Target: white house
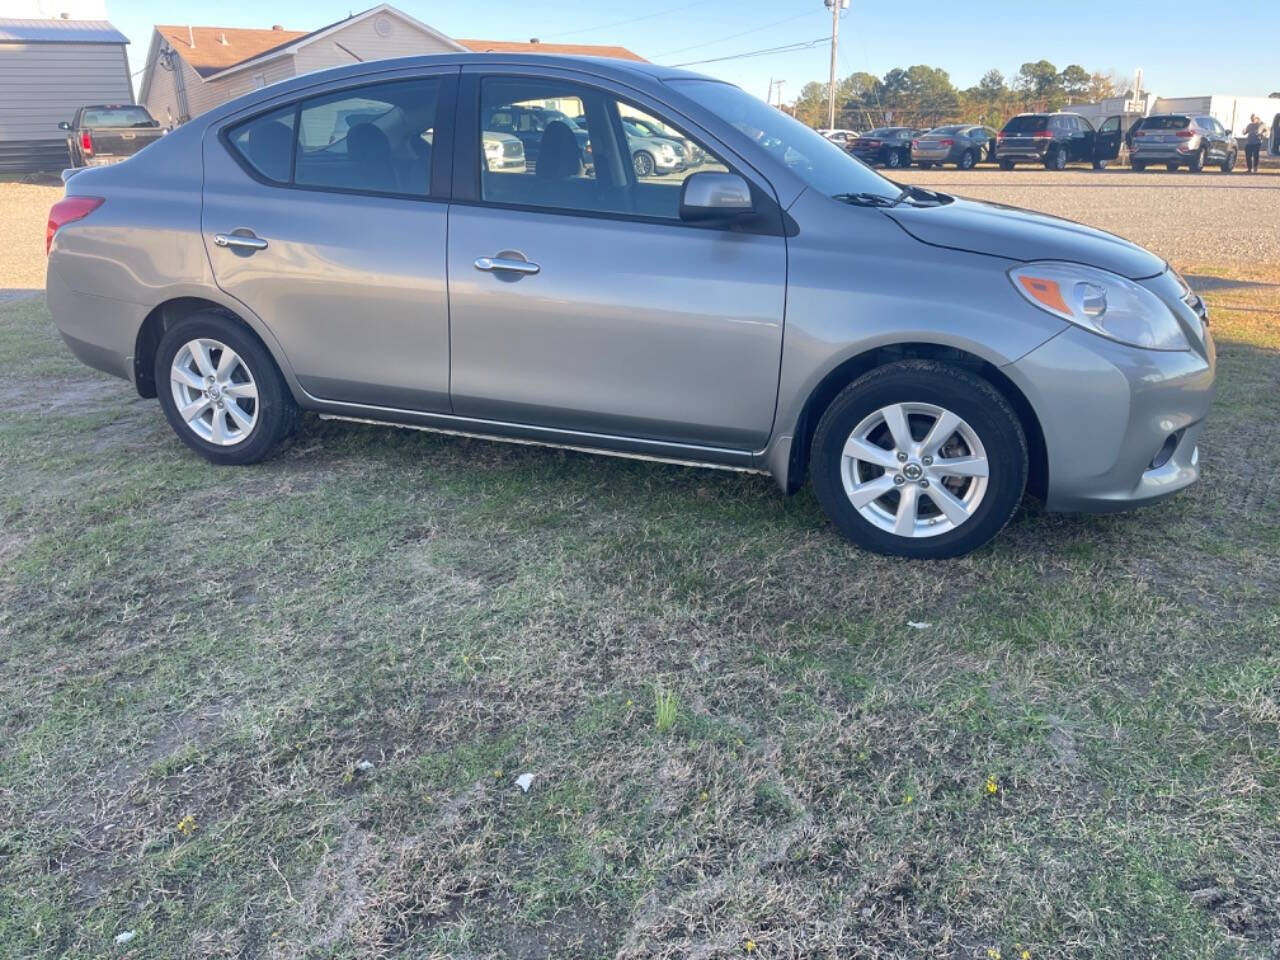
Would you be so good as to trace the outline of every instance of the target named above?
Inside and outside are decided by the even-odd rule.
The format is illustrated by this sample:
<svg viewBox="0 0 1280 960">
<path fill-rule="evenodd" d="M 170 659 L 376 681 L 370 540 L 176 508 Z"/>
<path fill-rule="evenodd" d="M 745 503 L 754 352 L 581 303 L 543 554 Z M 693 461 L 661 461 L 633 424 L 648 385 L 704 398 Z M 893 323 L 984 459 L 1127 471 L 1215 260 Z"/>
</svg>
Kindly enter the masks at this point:
<svg viewBox="0 0 1280 960">
<path fill-rule="evenodd" d="M 138 100 L 165 126 L 174 126 L 258 87 L 313 71 L 362 61 L 438 53 L 473 51 L 564 53 L 638 60 L 642 59 L 624 47 L 566 44 L 550 44 L 451 38 L 390 5 L 382 4 L 313 31 L 289 31 L 278 25 L 267 29 L 243 29 L 201 26 L 158 25 L 153 32 Z"/>
</svg>

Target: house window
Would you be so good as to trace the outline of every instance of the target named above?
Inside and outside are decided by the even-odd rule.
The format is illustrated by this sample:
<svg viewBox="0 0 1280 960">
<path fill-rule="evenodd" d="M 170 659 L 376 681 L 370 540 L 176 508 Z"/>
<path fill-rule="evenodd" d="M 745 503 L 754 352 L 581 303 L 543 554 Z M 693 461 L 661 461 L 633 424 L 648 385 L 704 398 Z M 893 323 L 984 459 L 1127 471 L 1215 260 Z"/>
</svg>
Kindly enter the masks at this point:
<svg viewBox="0 0 1280 960">
<path fill-rule="evenodd" d="M 257 73 L 252 76 L 253 89 L 262 89 L 265 85 L 265 76 L 261 73 Z"/>
</svg>

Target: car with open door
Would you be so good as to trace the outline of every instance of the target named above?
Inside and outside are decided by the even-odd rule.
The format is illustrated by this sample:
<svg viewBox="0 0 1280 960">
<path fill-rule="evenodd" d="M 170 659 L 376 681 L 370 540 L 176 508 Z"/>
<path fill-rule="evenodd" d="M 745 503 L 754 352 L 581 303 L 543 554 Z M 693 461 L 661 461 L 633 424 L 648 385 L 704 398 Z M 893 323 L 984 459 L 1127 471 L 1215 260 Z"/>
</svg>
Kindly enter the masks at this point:
<svg viewBox="0 0 1280 960">
<path fill-rule="evenodd" d="M 891 182 L 793 118 L 728 83 L 653 64 L 536 55 L 454 54 L 360 63 L 285 80 L 208 110 L 126 163 L 76 173 L 48 215 L 47 305 L 67 346 L 89 366 L 130 380 L 141 396 L 155 398 L 184 448 L 226 467 L 261 462 L 301 429 L 300 413 L 770 475 L 789 494 L 810 478 L 819 503 L 841 533 L 873 551 L 919 558 L 952 557 L 988 543 L 1010 520 L 1027 491 L 1053 510 L 1114 510 L 1157 501 L 1199 478 L 1198 437 L 1212 402 L 1215 354 L 1203 303 L 1162 259 L 1118 237 L 1059 219 Z M 637 176 L 626 118 L 641 118 L 697 144 L 707 162 L 660 178 Z M 538 124 L 534 162 L 496 164 L 495 131 L 531 144 L 533 122 L 501 127 L 517 113 Z"/>
<path fill-rule="evenodd" d="M 1087 118 L 1075 113 L 1060 112 L 1056 113 L 1029 113 L 1017 115 L 1006 122 L 996 139 L 995 158 L 1002 170 L 1013 170 L 1018 163 L 1034 162 L 1049 170 L 1062 170 L 1070 163 L 1088 163 L 1096 170 L 1101 170 L 1119 156 L 1122 139 L 1122 116 L 1110 116 L 1096 128 Z"/>
</svg>

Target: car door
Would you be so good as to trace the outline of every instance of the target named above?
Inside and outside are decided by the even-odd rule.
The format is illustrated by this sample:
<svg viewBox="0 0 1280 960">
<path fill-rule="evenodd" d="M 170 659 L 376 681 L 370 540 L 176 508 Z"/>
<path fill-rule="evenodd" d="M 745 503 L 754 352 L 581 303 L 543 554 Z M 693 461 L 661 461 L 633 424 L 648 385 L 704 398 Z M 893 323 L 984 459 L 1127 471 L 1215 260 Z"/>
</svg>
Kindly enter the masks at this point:
<svg viewBox="0 0 1280 960">
<path fill-rule="evenodd" d="M 1092 150 L 1092 155 L 1091 159 L 1095 162 L 1106 162 L 1118 158 L 1123 134 L 1121 116 L 1115 115 L 1106 119 L 1092 136 L 1091 146 Z"/>
<path fill-rule="evenodd" d="M 465 67 L 460 90 L 454 196 L 448 219 L 453 409 L 457 415 L 588 434 L 743 450 L 761 449 L 771 431 L 781 351 L 786 262 L 780 215 L 747 227 L 688 224 L 677 217 L 681 183 L 690 171 L 660 178 L 636 177 L 622 118 L 637 115 L 695 141 L 708 157 L 698 171 L 730 170 L 725 149 L 675 122 L 628 90 L 602 81 L 567 79 L 553 70 L 529 67 L 484 69 Z M 541 103 L 584 121 L 594 163 L 587 169 L 571 146 L 565 123 L 548 123 L 536 171 L 518 175 L 487 169 L 476 149 L 476 118 L 508 104 Z M 763 198 L 769 187 L 758 176 L 737 166 Z"/>
<path fill-rule="evenodd" d="M 277 340 L 303 389 L 321 399 L 412 410 L 448 412 L 448 309 L 445 271 L 448 187 L 451 158 L 448 126 L 437 119 L 450 115 L 458 66 L 438 70 L 399 72 L 373 83 L 366 79 L 324 85 L 280 103 L 238 114 L 205 135 L 202 231 L 218 286 L 258 316 Z"/>
</svg>

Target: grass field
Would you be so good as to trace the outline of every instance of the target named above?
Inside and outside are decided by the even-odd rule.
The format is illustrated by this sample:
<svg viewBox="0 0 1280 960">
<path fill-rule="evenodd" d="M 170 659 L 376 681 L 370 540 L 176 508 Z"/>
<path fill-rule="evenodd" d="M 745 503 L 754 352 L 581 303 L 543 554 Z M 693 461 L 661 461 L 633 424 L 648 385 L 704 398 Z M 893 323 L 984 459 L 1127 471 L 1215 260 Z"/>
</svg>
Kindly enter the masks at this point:
<svg viewBox="0 0 1280 960">
<path fill-rule="evenodd" d="M 1280 939 L 1280 275 L 1190 269 L 1207 286 L 1220 352 L 1220 399 L 1202 438 L 1203 482 L 1177 499 L 1139 513 L 1106 517 L 1050 516 L 1028 503 L 993 547 L 958 561 L 912 564 L 863 554 L 834 535 L 808 491 L 786 500 L 764 479 L 312 420 L 289 452 L 259 468 L 214 469 L 179 445 L 154 403 L 71 359 L 39 298 L 0 307 L 0 957 L 362 957 L 1276 957 Z"/>
</svg>

